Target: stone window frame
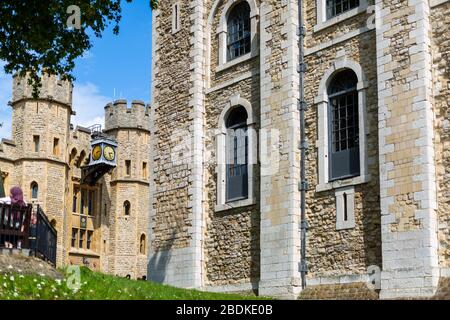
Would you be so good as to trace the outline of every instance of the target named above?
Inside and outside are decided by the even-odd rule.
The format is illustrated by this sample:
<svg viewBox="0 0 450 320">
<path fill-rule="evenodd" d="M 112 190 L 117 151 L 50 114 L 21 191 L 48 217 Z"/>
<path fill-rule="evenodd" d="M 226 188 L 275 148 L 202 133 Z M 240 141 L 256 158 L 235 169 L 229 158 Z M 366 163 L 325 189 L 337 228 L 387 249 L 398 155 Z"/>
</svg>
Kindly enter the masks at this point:
<svg viewBox="0 0 450 320">
<path fill-rule="evenodd" d="M 355 188 L 356 187 L 352 186 L 337 189 L 335 193 L 336 203 L 336 230 L 345 230 L 352 229 L 356 227 L 355 213 Z"/>
<path fill-rule="evenodd" d="M 257 163 L 257 136 L 255 128 L 255 115 L 251 103 L 247 100 L 242 98 L 238 95 L 231 97 L 222 111 L 218 123 L 218 131 L 216 135 L 216 143 L 217 165 L 216 169 L 217 179 L 217 199 L 215 209 L 216 212 L 225 211 L 230 209 L 250 206 L 256 204 L 255 189 L 254 165 Z M 248 116 L 247 121 L 248 143 L 248 197 L 249 198 L 232 202 L 226 202 L 226 137 L 227 131 L 226 124 L 226 120 L 231 111 L 235 108 L 241 106 L 245 108 Z"/>
<path fill-rule="evenodd" d="M 223 9 L 220 18 L 217 30 L 218 42 L 218 65 L 216 69 L 217 72 L 222 71 L 236 65 L 244 62 L 253 58 L 259 54 L 259 46 L 257 37 L 258 31 L 258 25 L 259 9 L 255 0 L 228 0 Z M 251 51 L 245 55 L 227 62 L 227 44 L 228 22 L 229 15 L 234 6 L 243 1 L 246 1 L 250 7 L 251 44 Z"/>
<path fill-rule="evenodd" d="M 326 10 L 326 0 L 316 0 L 316 24 L 314 27 L 314 32 L 317 32 L 327 28 L 348 19 L 353 17 L 359 14 L 367 11 L 369 7 L 368 0 L 360 0 L 359 6 L 355 8 L 343 13 L 336 16 L 330 19 L 327 19 Z"/>
<path fill-rule="evenodd" d="M 179 1 L 172 5 L 172 34 L 175 34 L 181 30 L 181 2 Z"/>
<path fill-rule="evenodd" d="M 37 200 L 39 196 L 39 186 L 37 182 L 36 181 L 32 181 L 30 185 L 30 198 L 34 200 Z"/>
<path fill-rule="evenodd" d="M 318 119 L 318 138 L 316 145 L 318 152 L 318 183 L 315 190 L 319 192 L 336 189 L 346 186 L 352 186 L 366 183 L 370 181 L 370 176 L 368 172 L 367 136 L 369 135 L 369 131 L 367 123 L 367 108 L 366 93 L 368 86 L 365 75 L 361 67 L 358 63 L 343 56 L 334 62 L 331 67 L 327 70 L 321 80 L 319 87 L 318 95 L 314 100 L 315 105 L 317 105 Z M 348 69 L 355 71 L 358 81 L 357 85 L 358 97 L 359 127 L 360 172 L 360 175 L 352 178 L 329 181 L 329 151 L 328 112 L 329 99 L 328 98 L 328 87 L 334 76 L 339 72 Z"/>
</svg>

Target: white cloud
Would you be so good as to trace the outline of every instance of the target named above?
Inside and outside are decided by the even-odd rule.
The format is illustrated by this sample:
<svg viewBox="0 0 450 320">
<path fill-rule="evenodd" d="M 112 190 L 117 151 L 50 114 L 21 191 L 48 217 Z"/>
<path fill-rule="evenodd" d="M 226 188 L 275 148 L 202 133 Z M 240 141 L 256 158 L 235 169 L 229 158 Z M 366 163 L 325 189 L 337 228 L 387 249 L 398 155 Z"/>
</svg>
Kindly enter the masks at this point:
<svg viewBox="0 0 450 320">
<path fill-rule="evenodd" d="M 77 115 L 71 119 L 74 126 L 79 125 L 84 127 L 88 127 L 95 124 L 100 124 L 104 127 L 104 108 L 112 99 L 108 97 L 101 95 L 97 86 L 89 82 L 88 83 L 78 84 L 74 84 L 73 101 L 73 105 Z"/>
<path fill-rule="evenodd" d="M 6 62 L 0 61 L 0 121 L 3 125 L 0 128 L 0 138 L 11 138 L 11 132 L 12 110 L 8 105 L 8 101 L 12 100 L 12 76 L 5 74 L 3 68 Z"/>
</svg>

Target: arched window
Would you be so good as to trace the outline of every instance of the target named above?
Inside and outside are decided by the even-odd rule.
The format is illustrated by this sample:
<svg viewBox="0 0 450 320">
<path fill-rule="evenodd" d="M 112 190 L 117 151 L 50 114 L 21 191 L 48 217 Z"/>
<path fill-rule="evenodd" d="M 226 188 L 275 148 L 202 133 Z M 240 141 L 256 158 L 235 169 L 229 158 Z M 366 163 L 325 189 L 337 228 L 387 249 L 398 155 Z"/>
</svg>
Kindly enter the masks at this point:
<svg viewBox="0 0 450 320">
<path fill-rule="evenodd" d="M 38 184 L 36 182 L 32 182 L 31 185 L 31 198 L 33 199 L 37 199 L 38 197 Z"/>
<path fill-rule="evenodd" d="M 247 1 L 243 1 L 234 6 L 234 7 L 229 14 L 227 22 L 227 61 L 230 61 L 251 52 L 251 23 L 250 14 L 251 10 L 250 6 Z"/>
<path fill-rule="evenodd" d="M 248 115 L 246 110 L 243 106 L 238 106 L 231 111 L 226 120 L 227 137 L 226 138 L 226 202 L 230 202 L 249 198 L 248 197 L 248 132 L 247 123 Z"/>
<path fill-rule="evenodd" d="M 52 219 L 50 223 L 53 228 L 56 228 L 57 223 L 55 219 Z"/>
<path fill-rule="evenodd" d="M 140 238 L 140 254 L 146 254 L 146 238 L 145 234 L 142 234 Z"/>
<path fill-rule="evenodd" d="M 129 201 L 125 201 L 123 207 L 124 205 L 124 212 L 125 216 L 129 216 L 131 211 L 131 205 Z"/>
<path fill-rule="evenodd" d="M 329 159 L 330 181 L 340 179 L 356 176 L 360 174 L 359 119 L 359 115 L 358 108 L 359 104 L 357 87 L 358 79 L 355 73 L 351 70 L 345 69 L 334 76 L 330 83 L 328 88 L 329 108 L 329 151 L 330 155 Z"/>
</svg>

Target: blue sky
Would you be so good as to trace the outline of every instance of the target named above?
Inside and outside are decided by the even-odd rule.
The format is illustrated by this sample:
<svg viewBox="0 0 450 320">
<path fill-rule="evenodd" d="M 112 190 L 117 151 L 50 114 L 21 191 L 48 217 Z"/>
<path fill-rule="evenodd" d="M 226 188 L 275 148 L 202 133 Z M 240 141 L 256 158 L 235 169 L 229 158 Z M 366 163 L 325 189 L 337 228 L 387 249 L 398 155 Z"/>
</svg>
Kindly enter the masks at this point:
<svg viewBox="0 0 450 320">
<path fill-rule="evenodd" d="M 77 116 L 72 119 L 72 124 L 86 126 L 99 123 L 103 124 L 104 105 L 116 99 L 139 100 L 150 101 L 151 75 L 151 12 L 148 1 L 137 0 L 130 4 L 123 1 L 123 9 L 119 35 L 115 36 L 112 32 L 112 27 L 105 31 L 102 38 L 92 38 L 94 47 L 81 58 L 77 60 L 74 72 L 75 77 L 73 103 Z M 3 74 L 3 64 L 0 60 L 0 122 L 3 126 L 0 130 L 0 138 L 11 138 L 11 108 L 7 106 L 7 102 L 11 100 L 12 83 L 11 76 Z"/>
</svg>

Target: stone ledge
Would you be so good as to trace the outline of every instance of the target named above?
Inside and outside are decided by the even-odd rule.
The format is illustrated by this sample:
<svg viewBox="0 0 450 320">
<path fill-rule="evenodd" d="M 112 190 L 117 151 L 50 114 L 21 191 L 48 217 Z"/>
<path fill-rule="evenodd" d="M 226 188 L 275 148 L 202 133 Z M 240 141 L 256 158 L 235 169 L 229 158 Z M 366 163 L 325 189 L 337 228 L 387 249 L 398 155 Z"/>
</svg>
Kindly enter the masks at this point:
<svg viewBox="0 0 450 320">
<path fill-rule="evenodd" d="M 321 285 L 308 287 L 304 290 L 303 290 L 298 299 L 301 300 L 379 300 L 379 294 L 374 290 L 370 288 L 366 283 L 358 282 L 359 283 L 337 284 Z"/>
</svg>

